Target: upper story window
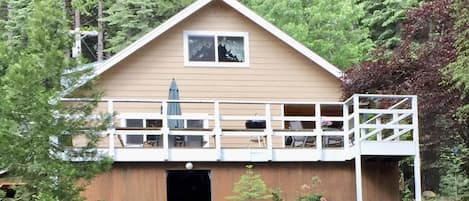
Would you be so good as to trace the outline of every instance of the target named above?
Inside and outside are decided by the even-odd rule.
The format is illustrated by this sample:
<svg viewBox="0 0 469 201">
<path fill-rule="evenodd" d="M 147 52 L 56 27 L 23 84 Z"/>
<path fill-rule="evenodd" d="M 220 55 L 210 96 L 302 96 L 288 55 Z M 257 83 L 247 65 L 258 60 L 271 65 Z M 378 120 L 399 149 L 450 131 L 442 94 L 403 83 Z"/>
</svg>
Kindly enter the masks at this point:
<svg viewBox="0 0 469 201">
<path fill-rule="evenodd" d="M 187 31 L 184 34 L 184 46 L 185 66 L 196 66 L 219 67 L 249 67 L 248 33 L 244 32 L 223 32 Z"/>
</svg>

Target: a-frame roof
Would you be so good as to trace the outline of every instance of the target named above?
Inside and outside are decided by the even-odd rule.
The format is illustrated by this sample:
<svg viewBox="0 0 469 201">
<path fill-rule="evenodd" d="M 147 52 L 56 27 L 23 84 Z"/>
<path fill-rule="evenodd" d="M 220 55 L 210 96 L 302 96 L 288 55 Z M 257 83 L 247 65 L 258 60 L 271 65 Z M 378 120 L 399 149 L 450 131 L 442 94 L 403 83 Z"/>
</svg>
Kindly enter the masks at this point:
<svg viewBox="0 0 469 201">
<path fill-rule="evenodd" d="M 147 44 L 173 27 L 210 3 L 217 0 L 198 0 L 178 13 L 159 26 L 143 36 L 133 43 L 114 55 L 112 57 L 96 66 L 94 72 L 87 80 L 98 76 L 129 56 L 140 48 Z M 230 7 L 238 12 L 276 37 L 306 57 L 334 76 L 339 78 L 343 75 L 342 71 L 315 53 L 263 18 L 236 0 L 218 0 L 223 2 Z M 85 83 L 83 82 L 77 84 L 80 85 Z"/>
</svg>

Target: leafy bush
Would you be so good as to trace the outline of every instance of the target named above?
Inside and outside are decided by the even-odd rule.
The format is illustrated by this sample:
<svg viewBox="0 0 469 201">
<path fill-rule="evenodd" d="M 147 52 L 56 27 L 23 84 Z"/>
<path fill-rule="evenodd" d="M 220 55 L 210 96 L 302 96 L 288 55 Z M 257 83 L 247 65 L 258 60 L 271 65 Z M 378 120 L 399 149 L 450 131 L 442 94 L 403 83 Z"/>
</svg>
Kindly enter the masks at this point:
<svg viewBox="0 0 469 201">
<path fill-rule="evenodd" d="M 323 197 L 319 194 L 311 194 L 313 195 L 309 195 L 303 196 L 297 199 L 296 201 L 320 201 L 320 198 Z"/>
<path fill-rule="evenodd" d="M 321 180 L 318 176 L 313 176 L 311 179 L 311 183 L 309 184 L 305 184 L 301 186 L 301 194 L 303 195 L 296 199 L 296 201 L 320 201 L 322 194 L 317 192 L 317 191 L 316 187 L 321 184 L 322 181 Z"/>
</svg>

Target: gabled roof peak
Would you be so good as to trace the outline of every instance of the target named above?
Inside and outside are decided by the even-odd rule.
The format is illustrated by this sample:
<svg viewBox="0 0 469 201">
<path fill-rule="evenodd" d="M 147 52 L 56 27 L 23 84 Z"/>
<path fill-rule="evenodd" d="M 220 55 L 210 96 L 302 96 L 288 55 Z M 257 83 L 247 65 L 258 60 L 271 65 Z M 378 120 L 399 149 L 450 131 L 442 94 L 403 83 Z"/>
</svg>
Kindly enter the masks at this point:
<svg viewBox="0 0 469 201">
<path fill-rule="evenodd" d="M 92 76 L 88 77 L 88 79 L 98 76 L 129 56 L 136 51 L 187 18 L 210 3 L 217 1 L 222 2 L 238 12 L 282 41 L 312 61 L 331 74 L 338 78 L 342 77 L 342 71 L 312 51 L 266 20 L 261 17 L 238 1 L 236 0 L 198 0 L 193 3 L 154 29 L 143 36 L 133 43 L 114 55 L 112 57 L 96 66 L 95 70 Z M 80 86 L 84 83 L 81 81 Z M 77 85 L 74 89 L 79 88 Z"/>
</svg>

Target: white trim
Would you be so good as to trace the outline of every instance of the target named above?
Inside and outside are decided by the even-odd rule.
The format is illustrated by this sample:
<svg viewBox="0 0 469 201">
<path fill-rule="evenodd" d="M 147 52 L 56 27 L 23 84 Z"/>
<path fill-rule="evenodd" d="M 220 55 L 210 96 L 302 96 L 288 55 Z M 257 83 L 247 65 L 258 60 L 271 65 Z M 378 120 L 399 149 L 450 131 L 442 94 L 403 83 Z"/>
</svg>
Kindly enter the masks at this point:
<svg viewBox="0 0 469 201">
<path fill-rule="evenodd" d="M 82 81 L 78 83 L 70 89 L 66 91 L 66 94 L 81 86 L 90 80 L 106 71 L 124 59 L 168 30 L 187 18 L 194 13 L 209 4 L 212 0 L 198 0 L 181 11 L 163 23 L 159 26 L 143 36 L 139 39 L 96 67 L 92 76 L 84 77 Z M 255 23 L 260 26 L 297 51 L 302 54 L 328 72 L 338 78 L 342 77 L 343 73 L 342 71 L 312 51 L 264 19 L 236 0 L 224 0 L 222 1 Z"/>
<path fill-rule="evenodd" d="M 250 67 L 249 58 L 249 36 L 248 32 L 237 32 L 215 31 L 183 31 L 183 36 L 184 66 L 187 67 L 228 67 L 226 68 L 235 67 Z M 188 39 L 189 35 L 194 36 L 214 36 L 215 61 L 200 62 L 194 61 L 189 61 L 189 54 Z M 244 41 L 243 40 L 244 46 L 244 62 L 222 62 L 218 61 L 218 36 L 239 37 L 243 37 Z"/>
</svg>

